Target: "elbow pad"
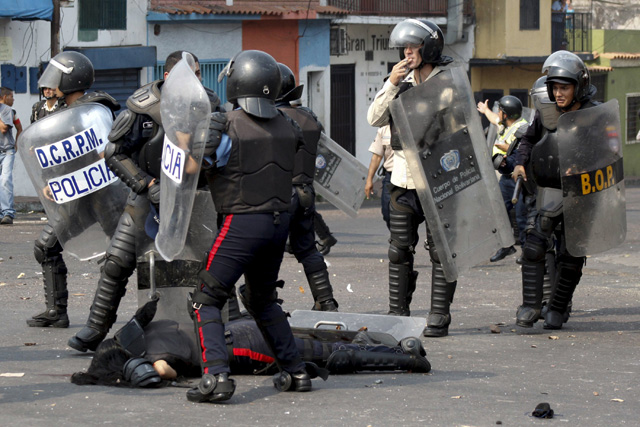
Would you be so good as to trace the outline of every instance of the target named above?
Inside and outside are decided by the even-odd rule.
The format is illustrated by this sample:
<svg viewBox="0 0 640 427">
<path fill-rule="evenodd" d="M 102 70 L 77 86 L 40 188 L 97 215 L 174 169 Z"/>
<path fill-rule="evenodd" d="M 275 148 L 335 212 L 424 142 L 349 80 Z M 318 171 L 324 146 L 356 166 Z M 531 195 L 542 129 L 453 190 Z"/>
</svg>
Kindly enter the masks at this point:
<svg viewBox="0 0 640 427">
<path fill-rule="evenodd" d="M 107 152 L 111 145 L 116 145 L 111 143 L 110 142 L 105 150 L 105 157 L 106 163 L 110 170 L 130 188 L 134 192 L 138 194 L 144 193 L 147 189 L 152 177 L 141 170 L 139 168 L 133 161 L 133 160 L 124 154 L 117 153 L 113 153 L 112 148 L 108 154 Z"/>
</svg>

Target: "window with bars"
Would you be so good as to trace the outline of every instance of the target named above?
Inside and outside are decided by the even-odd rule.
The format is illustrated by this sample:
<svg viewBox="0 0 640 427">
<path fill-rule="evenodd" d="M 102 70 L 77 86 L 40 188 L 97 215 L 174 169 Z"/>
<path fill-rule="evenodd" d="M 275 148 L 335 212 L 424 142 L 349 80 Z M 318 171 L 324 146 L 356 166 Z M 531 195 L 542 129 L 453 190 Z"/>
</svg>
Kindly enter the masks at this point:
<svg viewBox="0 0 640 427">
<path fill-rule="evenodd" d="M 127 0 L 80 0 L 78 4 L 79 10 L 78 27 L 80 31 L 113 30 L 126 30 L 127 4 Z"/>
<path fill-rule="evenodd" d="M 596 92 L 595 96 L 593 96 L 592 100 L 597 101 L 604 103 L 606 98 L 606 92 L 605 94 L 607 74 L 591 74 L 591 84 L 596 87 Z"/>
<path fill-rule="evenodd" d="M 626 143 L 631 144 L 640 143 L 640 93 L 634 93 L 632 94 L 627 94 L 626 99 Z"/>
<path fill-rule="evenodd" d="M 221 100 L 222 105 L 227 101 L 226 94 L 226 79 L 219 84 L 217 80 L 219 74 L 227 64 L 229 60 L 217 60 L 213 61 L 200 61 L 200 66 L 203 86 L 204 86 L 214 91 L 218 95 Z M 164 72 L 164 61 L 162 62 L 158 62 L 154 69 L 154 80 L 162 79 Z"/>
<path fill-rule="evenodd" d="M 540 4 L 539 0 L 520 0 L 520 30 L 540 30 Z"/>
</svg>

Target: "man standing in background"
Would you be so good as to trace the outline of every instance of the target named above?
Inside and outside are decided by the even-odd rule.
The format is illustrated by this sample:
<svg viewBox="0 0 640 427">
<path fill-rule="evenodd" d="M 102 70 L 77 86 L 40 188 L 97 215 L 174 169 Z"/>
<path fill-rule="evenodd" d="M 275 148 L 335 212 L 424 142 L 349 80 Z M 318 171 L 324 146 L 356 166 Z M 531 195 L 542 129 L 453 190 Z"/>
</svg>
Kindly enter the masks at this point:
<svg viewBox="0 0 640 427">
<path fill-rule="evenodd" d="M 15 159 L 16 147 L 16 140 L 22 130 L 20 123 L 11 107 L 14 101 L 14 96 L 13 91 L 5 87 L 0 87 L 0 201 L 1 217 L 0 224 L 5 225 L 11 225 L 15 216 L 13 189 L 13 167 Z M 15 140 L 12 131 L 14 126 L 18 129 Z"/>
</svg>

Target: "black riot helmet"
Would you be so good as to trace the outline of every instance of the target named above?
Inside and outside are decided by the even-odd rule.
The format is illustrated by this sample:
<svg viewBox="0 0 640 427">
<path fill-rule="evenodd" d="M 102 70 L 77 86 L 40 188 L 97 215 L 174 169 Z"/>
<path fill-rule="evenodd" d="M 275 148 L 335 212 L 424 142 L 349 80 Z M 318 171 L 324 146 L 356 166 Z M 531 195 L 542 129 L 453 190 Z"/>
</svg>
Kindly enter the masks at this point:
<svg viewBox="0 0 640 427">
<path fill-rule="evenodd" d="M 510 95 L 506 95 L 499 99 L 498 102 L 499 109 L 505 114 L 507 119 L 515 120 L 521 117 L 523 107 L 521 101 L 517 97 Z"/>
<path fill-rule="evenodd" d="M 575 86 L 574 97 L 571 106 L 576 102 L 583 102 L 587 100 L 592 96 L 592 92 L 589 73 L 584 63 L 578 56 L 571 52 L 561 50 L 553 53 L 545 61 L 542 68 L 542 73 L 547 72 L 546 82 L 548 94 L 551 101 L 555 102 L 555 97 L 553 94 L 553 83 L 573 84 Z"/>
<path fill-rule="evenodd" d="M 421 66 L 428 63 L 433 64 L 444 64 L 452 62 L 452 58 L 442 55 L 444 44 L 444 37 L 440 28 L 435 24 L 425 19 L 415 19 L 407 19 L 397 24 L 392 31 L 390 37 L 390 47 L 399 48 L 400 60 L 404 59 L 404 48 L 408 45 L 422 46 L 420 52 L 422 58 L 422 62 Z"/>
<path fill-rule="evenodd" d="M 235 55 L 223 70 L 218 77 L 219 83 L 226 75 L 227 79 L 226 89 L 227 93 L 227 98 L 230 102 L 235 103 L 245 112 L 260 118 L 273 118 L 279 113 L 275 105 L 275 100 L 279 93 L 282 84 L 280 70 L 276 61 L 272 56 L 262 51 L 254 50 L 246 50 Z"/>
<path fill-rule="evenodd" d="M 301 98 L 304 86 L 305 85 L 300 85 L 296 86 L 296 82 L 295 77 L 291 69 L 286 65 L 282 63 L 277 63 L 281 74 L 281 80 L 282 82 L 280 92 L 277 97 L 276 101 L 286 102 L 290 102 Z"/>
<path fill-rule="evenodd" d="M 94 81 L 94 69 L 90 60 L 85 55 L 71 50 L 60 53 L 50 60 L 49 64 L 38 81 L 38 86 L 54 88 L 58 87 L 61 92 L 66 95 L 75 92 L 84 91 L 90 88 Z"/>
</svg>

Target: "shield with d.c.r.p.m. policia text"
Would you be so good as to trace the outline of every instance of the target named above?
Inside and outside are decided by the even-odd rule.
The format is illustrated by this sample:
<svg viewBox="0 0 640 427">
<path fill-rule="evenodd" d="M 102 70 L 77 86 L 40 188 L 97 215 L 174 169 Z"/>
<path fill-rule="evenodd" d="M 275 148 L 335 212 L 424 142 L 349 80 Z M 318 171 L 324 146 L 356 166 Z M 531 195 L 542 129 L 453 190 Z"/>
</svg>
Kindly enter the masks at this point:
<svg viewBox="0 0 640 427">
<path fill-rule="evenodd" d="M 111 110 L 101 104 L 88 102 L 66 108 L 33 123 L 22 133 L 18 144 L 20 153 L 31 180 L 47 214 L 48 220 L 66 252 L 81 260 L 87 260 L 100 256 L 105 252 L 127 199 L 128 189 L 108 168 L 102 156 L 113 121 Z"/>
</svg>

